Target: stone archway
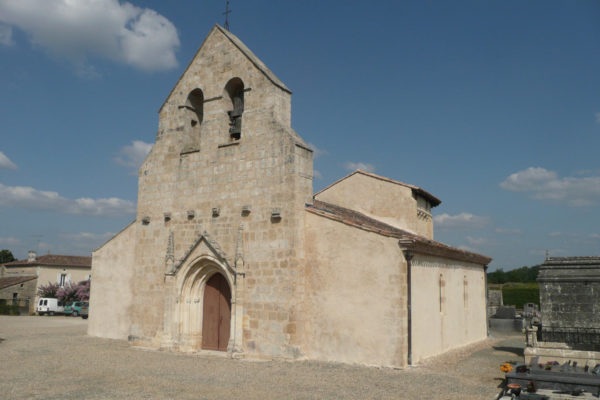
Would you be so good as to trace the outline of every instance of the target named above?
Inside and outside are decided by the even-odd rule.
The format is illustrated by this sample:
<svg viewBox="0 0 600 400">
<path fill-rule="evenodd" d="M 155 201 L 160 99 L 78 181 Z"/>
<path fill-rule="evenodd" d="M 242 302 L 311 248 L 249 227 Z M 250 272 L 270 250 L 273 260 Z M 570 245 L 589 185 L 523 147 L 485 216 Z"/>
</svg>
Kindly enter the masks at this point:
<svg viewBox="0 0 600 400">
<path fill-rule="evenodd" d="M 232 308 L 234 301 L 232 281 L 233 277 L 228 274 L 226 269 L 213 259 L 205 258 L 192 264 L 179 280 L 179 294 L 177 302 L 178 307 L 176 314 L 180 349 L 186 351 L 194 351 L 205 349 L 227 351 L 232 337 L 234 315 Z M 205 315 L 206 311 L 210 315 Z"/>
</svg>

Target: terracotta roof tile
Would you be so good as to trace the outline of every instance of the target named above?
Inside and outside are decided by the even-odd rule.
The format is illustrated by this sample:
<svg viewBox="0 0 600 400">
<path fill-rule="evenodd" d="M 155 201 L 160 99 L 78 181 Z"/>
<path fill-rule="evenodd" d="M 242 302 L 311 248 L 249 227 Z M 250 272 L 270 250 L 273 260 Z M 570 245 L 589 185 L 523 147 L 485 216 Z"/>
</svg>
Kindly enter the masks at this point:
<svg viewBox="0 0 600 400">
<path fill-rule="evenodd" d="M 401 229 L 397 228 L 353 210 L 314 199 L 314 203 L 306 206 L 306 210 L 312 213 L 341 222 L 347 225 L 352 226 L 379 234 L 385 236 L 397 238 L 402 246 L 417 253 L 422 253 L 485 265 L 491 262 L 491 258 L 475 253 L 464 251 Z"/>
<path fill-rule="evenodd" d="M 79 256 L 59 255 L 49 254 L 47 255 L 38 256 L 35 261 L 29 262 L 28 259 L 15 261 L 3 264 L 7 267 L 20 266 L 53 266 L 76 267 L 74 266 L 83 267 L 91 267 L 91 257 Z"/>
<path fill-rule="evenodd" d="M 0 278 L 0 289 L 2 289 L 15 285 L 26 282 L 32 280 L 37 279 L 37 276 L 17 276 L 13 277 L 8 277 Z"/>
</svg>

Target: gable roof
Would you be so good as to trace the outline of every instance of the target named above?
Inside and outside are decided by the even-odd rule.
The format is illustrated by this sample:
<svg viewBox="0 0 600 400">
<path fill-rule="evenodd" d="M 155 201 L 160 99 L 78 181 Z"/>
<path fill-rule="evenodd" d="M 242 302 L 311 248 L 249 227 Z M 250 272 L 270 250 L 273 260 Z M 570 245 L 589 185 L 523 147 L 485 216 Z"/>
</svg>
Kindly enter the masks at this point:
<svg viewBox="0 0 600 400">
<path fill-rule="evenodd" d="M 34 261 L 29 262 L 27 259 L 10 262 L 3 264 L 6 267 L 35 266 L 50 266 L 73 267 L 86 267 L 91 268 L 91 257 L 79 256 L 59 255 L 49 254 L 37 257 Z"/>
<path fill-rule="evenodd" d="M 343 223 L 347 225 L 382 235 L 399 239 L 399 243 L 404 247 L 415 252 L 444 257 L 461 261 L 471 262 L 482 265 L 487 265 L 492 259 L 486 256 L 480 254 L 469 252 L 456 248 L 447 245 L 395 227 L 375 219 L 353 210 L 321 201 L 315 200 L 313 204 L 306 204 L 306 210 L 314 214 Z"/>
<path fill-rule="evenodd" d="M 433 208 L 441 204 L 441 200 L 431 194 L 420 187 L 395 180 L 372 173 L 360 170 L 356 170 L 348 175 L 336 181 L 313 195 L 313 199 L 314 198 L 321 193 L 336 185 L 341 182 L 357 174 L 359 174 L 387 182 L 403 186 L 411 189 L 414 193 L 419 195 L 425 198 L 430 201 Z"/>
<path fill-rule="evenodd" d="M 26 282 L 32 280 L 37 279 L 37 276 L 17 276 L 13 277 L 8 277 L 0 278 L 0 289 L 2 289 L 15 285 Z"/>
<path fill-rule="evenodd" d="M 179 83 L 185 75 L 203 47 L 215 31 L 219 31 L 228 38 L 233 45 L 239 49 L 241 53 L 245 55 L 252 64 L 270 81 L 276 86 L 289 93 L 290 95 L 292 93 L 290 89 L 286 87 L 284 83 L 276 77 L 274 73 L 236 36 L 216 23 L 212 28 L 207 36 L 180 77 L 159 109 L 160 112 L 172 94 Z"/>
</svg>

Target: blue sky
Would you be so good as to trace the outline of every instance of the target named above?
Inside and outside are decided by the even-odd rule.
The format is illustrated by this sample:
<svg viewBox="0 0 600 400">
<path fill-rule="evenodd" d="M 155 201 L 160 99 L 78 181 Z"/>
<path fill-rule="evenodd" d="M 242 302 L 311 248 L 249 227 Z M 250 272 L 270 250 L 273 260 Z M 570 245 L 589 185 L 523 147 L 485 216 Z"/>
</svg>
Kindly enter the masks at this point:
<svg viewBox="0 0 600 400">
<path fill-rule="evenodd" d="M 535 265 L 543 261 L 546 249 L 554 256 L 600 255 L 600 2 L 594 1 L 312 1 L 231 0 L 230 28 L 292 91 L 292 126 L 317 151 L 315 192 L 357 167 L 422 187 L 443 201 L 434 211 L 436 240 L 493 257 L 490 269 Z M 31 249 L 45 253 L 86 255 L 134 219 L 137 190 L 136 170 L 155 139 L 158 109 L 215 22 L 223 24 L 224 1 L 17 0 L 0 0 L 0 248 L 8 248 L 20 259 Z"/>
</svg>

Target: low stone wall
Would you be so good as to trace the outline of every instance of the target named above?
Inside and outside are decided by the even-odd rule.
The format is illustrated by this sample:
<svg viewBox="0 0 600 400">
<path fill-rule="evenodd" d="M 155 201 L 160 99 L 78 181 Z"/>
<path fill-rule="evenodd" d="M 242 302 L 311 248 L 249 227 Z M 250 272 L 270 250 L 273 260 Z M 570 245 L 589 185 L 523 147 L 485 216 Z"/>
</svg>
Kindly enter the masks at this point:
<svg viewBox="0 0 600 400">
<path fill-rule="evenodd" d="M 549 361 L 556 361 L 562 364 L 569 361 L 576 361 L 581 366 L 589 365 L 592 369 L 596 364 L 600 363 L 600 352 L 592 351 L 573 350 L 571 347 L 564 343 L 548 342 L 538 342 L 536 347 L 526 347 L 524 351 L 525 363 L 530 364 L 533 358 L 538 357 L 537 362 L 540 363 L 545 363 Z"/>
</svg>

